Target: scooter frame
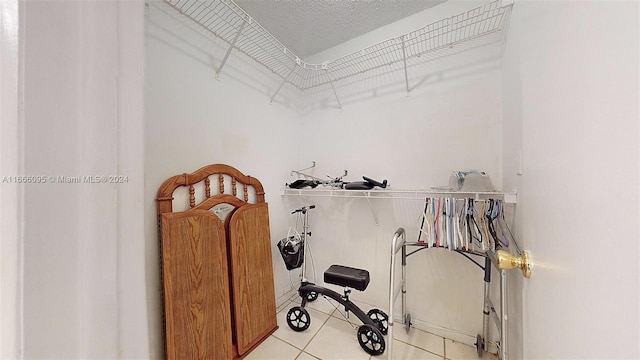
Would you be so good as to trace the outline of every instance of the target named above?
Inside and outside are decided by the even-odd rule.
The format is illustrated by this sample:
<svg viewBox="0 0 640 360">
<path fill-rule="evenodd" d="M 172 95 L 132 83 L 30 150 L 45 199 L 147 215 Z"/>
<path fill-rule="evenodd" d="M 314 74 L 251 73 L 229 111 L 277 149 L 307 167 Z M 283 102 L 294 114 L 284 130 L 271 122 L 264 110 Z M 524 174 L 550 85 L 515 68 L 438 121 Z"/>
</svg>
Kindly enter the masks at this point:
<svg viewBox="0 0 640 360">
<path fill-rule="evenodd" d="M 308 253 L 308 249 L 307 236 L 311 236 L 311 232 L 309 232 L 308 211 L 315 208 L 315 204 L 294 210 L 291 214 L 302 213 L 302 226 L 303 230 L 301 237 L 303 242 L 304 252 L 303 262 L 301 272 L 301 285 L 297 291 L 302 298 L 300 306 L 296 306 L 290 309 L 287 315 L 287 322 L 290 328 L 295 331 L 304 331 L 309 327 L 311 319 L 308 312 L 304 308 L 308 302 L 315 301 L 320 293 L 325 298 L 330 298 L 342 305 L 345 309 L 347 321 L 348 321 L 348 312 L 352 313 L 364 324 L 358 328 L 358 340 L 362 348 L 371 355 L 379 355 L 383 353 L 385 349 L 385 341 L 383 335 L 387 334 L 388 328 L 388 316 L 382 311 L 378 309 L 371 309 L 367 314 L 349 299 L 350 288 L 345 287 L 344 296 L 333 290 L 320 286 L 308 281 L 306 277 L 306 257 Z"/>
</svg>

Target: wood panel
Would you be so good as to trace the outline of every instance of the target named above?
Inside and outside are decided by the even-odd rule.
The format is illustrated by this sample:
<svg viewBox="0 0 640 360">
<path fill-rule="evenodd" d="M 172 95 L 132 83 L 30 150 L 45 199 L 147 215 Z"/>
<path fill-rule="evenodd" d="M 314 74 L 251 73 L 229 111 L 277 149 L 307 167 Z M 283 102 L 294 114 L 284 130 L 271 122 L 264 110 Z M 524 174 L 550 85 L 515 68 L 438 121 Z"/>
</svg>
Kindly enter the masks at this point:
<svg viewBox="0 0 640 360">
<path fill-rule="evenodd" d="M 204 210 L 193 210 L 184 212 L 162 214 L 162 234 L 164 285 L 165 301 L 170 305 L 166 307 L 166 347 L 168 359 L 231 359 L 233 355 L 231 331 L 231 317 L 229 276 L 224 225 L 216 215 Z"/>
<path fill-rule="evenodd" d="M 234 308 L 238 353 L 242 355 L 261 341 L 277 328 L 274 283 L 270 234 L 268 212 L 268 207 L 266 203 L 249 204 L 237 209 L 232 215 L 229 225 L 229 235 L 231 258 L 231 269 L 233 288 Z"/>
</svg>

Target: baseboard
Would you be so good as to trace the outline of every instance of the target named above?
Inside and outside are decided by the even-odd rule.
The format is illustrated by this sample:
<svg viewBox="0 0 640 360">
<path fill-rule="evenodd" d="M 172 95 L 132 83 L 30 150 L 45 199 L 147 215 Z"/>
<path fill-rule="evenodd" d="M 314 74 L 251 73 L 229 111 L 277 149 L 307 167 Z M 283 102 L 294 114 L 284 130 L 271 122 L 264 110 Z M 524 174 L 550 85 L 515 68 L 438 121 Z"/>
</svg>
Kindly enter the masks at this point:
<svg viewBox="0 0 640 360">
<path fill-rule="evenodd" d="M 475 347 L 476 338 L 477 334 L 469 334 L 463 333 L 457 330 L 449 329 L 424 321 L 417 319 L 411 319 L 412 327 L 417 329 L 431 333 L 435 335 L 474 347 Z M 496 343 L 493 341 L 488 341 L 488 352 L 494 354 L 498 354 L 498 349 Z M 397 319 L 394 315 L 395 324 L 402 324 L 402 320 L 399 316 Z M 404 332 L 404 326 L 398 326 L 402 328 Z"/>
<path fill-rule="evenodd" d="M 293 295 L 297 293 L 297 290 L 292 288 L 286 292 L 282 295 L 280 297 L 276 298 L 276 308 L 278 308 L 280 307 L 288 301 L 290 300 Z"/>
</svg>

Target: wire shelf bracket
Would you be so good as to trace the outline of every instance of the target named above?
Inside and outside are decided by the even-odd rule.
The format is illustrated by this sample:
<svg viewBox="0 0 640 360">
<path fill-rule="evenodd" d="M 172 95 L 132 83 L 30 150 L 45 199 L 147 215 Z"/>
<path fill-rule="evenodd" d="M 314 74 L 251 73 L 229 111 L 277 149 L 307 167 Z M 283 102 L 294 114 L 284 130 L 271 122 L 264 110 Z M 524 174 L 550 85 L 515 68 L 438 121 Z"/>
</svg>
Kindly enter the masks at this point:
<svg viewBox="0 0 640 360">
<path fill-rule="evenodd" d="M 335 88 L 337 83 L 343 79 L 397 63 L 401 62 L 404 68 L 405 88 L 410 93 L 408 73 L 410 63 L 424 62 L 472 49 L 502 42 L 504 47 L 513 0 L 497 0 L 456 15 L 434 22 L 423 27 L 400 36 L 386 40 L 326 63 L 316 64 L 304 62 L 231 0 L 162 0 L 180 13 L 229 45 L 221 64 L 215 75 L 219 75 L 233 49 L 247 56 L 268 69 L 283 81 L 275 94 L 287 83 L 302 91 L 324 85 L 330 85 L 341 109 L 342 107 Z"/>
<path fill-rule="evenodd" d="M 331 78 L 327 70 L 325 70 L 326 75 L 329 80 L 329 83 L 333 92 L 335 97 L 338 104 L 339 109 L 342 110 L 342 106 L 339 98 L 334 85 L 334 81 Z"/>
<path fill-rule="evenodd" d="M 246 22 L 242 22 L 239 29 L 236 34 L 225 55 L 219 67 L 216 71 L 216 79 L 220 80 L 219 79 L 219 75 L 227 60 L 231 52 L 235 46 L 239 37 L 241 34 L 246 24 Z"/>
<path fill-rule="evenodd" d="M 405 44 L 405 36 L 401 36 L 402 42 L 402 47 L 403 63 L 405 79 L 406 90 L 408 94 L 410 92 L 408 75 L 407 66 Z"/>
<path fill-rule="evenodd" d="M 297 67 L 294 66 L 289 73 L 286 78 L 282 81 L 277 89 L 274 93 L 270 100 L 270 103 L 273 103 L 273 101 L 278 93 L 293 74 L 297 68 Z"/>
</svg>

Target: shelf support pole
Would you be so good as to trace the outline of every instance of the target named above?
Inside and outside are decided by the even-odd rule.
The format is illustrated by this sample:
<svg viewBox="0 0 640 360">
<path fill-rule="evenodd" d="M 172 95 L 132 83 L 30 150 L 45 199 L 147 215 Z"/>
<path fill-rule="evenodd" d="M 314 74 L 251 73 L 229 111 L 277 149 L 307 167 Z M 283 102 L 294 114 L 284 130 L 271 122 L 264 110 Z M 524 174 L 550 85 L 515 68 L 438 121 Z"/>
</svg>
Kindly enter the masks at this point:
<svg viewBox="0 0 640 360">
<path fill-rule="evenodd" d="M 331 78 L 328 73 L 328 69 L 325 69 L 325 74 L 326 74 L 335 97 L 338 104 L 339 109 L 342 110 L 342 106 L 338 96 L 333 82 L 334 82 Z"/>
<path fill-rule="evenodd" d="M 366 198 L 370 209 L 371 210 L 375 225 L 378 226 L 380 223 L 379 218 L 375 209 L 371 201 L 370 194 L 371 193 L 369 193 Z"/>
<path fill-rule="evenodd" d="M 408 94 L 410 91 L 409 86 L 408 75 L 406 58 L 405 43 L 405 35 L 404 35 L 400 38 L 402 38 L 402 50 L 403 60 L 404 70 L 405 80 L 406 90 Z"/>
<path fill-rule="evenodd" d="M 273 101 L 278 93 L 287 81 L 289 81 L 290 78 L 293 74 L 297 67 L 297 65 L 294 65 L 294 66 L 291 70 L 287 76 L 281 83 L 273 95 L 270 100 L 270 103 L 273 103 Z"/>
<path fill-rule="evenodd" d="M 216 79 L 220 80 L 219 79 L 219 75 L 227 60 L 230 54 L 243 30 L 246 23 L 246 21 L 243 21 L 239 29 L 235 35 L 233 40 L 228 49 L 219 67 L 216 71 Z"/>
</svg>

